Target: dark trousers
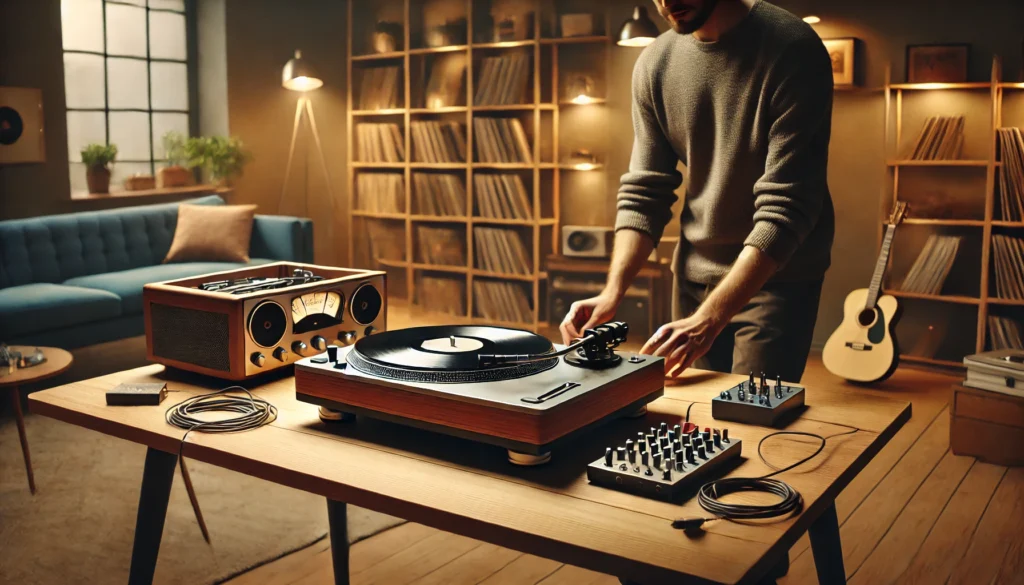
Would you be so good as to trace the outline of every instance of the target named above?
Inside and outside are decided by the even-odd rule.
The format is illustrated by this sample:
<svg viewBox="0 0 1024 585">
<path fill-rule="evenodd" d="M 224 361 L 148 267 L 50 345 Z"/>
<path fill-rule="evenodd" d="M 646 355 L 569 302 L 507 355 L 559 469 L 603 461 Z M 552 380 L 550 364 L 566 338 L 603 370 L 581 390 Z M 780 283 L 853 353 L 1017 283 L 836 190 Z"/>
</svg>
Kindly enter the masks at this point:
<svg viewBox="0 0 1024 585">
<path fill-rule="evenodd" d="M 737 314 L 714 342 L 707 354 L 695 363 L 693 367 L 728 373 L 747 374 L 752 371 L 756 376 L 763 372 L 772 380 L 779 374 L 784 381 L 799 382 L 804 371 L 809 353 L 819 304 L 822 280 L 809 282 L 769 283 Z M 711 290 L 712 286 L 684 281 L 676 283 L 673 292 L 673 319 L 680 319 L 693 313 Z"/>
</svg>

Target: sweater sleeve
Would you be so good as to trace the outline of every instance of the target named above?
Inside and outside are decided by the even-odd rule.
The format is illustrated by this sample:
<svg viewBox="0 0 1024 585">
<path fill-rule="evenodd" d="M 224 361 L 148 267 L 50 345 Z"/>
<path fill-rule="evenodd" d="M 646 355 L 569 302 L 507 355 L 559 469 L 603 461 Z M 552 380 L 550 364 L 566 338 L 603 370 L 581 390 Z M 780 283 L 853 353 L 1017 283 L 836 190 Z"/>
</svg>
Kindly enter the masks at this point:
<svg viewBox="0 0 1024 585">
<path fill-rule="evenodd" d="M 679 157 L 665 136 L 657 117 L 652 98 L 650 78 L 642 55 L 634 67 L 632 79 L 632 116 L 634 132 L 634 143 L 628 172 L 621 177 L 621 183 L 617 198 L 617 212 L 615 230 L 628 229 L 639 231 L 649 235 L 656 245 L 660 240 L 665 227 L 672 217 L 672 206 L 678 199 L 674 192 L 681 184 L 683 178 L 676 168 Z"/>
<path fill-rule="evenodd" d="M 782 66 L 779 82 L 771 99 L 771 112 L 765 173 L 754 184 L 754 201 L 753 228 L 744 243 L 762 250 L 781 265 L 785 264 L 815 227 L 828 195 L 827 180 L 827 167 L 833 92 L 833 82 L 830 59 L 820 41 L 816 37 L 813 42 L 795 43 L 778 63 Z"/>
</svg>

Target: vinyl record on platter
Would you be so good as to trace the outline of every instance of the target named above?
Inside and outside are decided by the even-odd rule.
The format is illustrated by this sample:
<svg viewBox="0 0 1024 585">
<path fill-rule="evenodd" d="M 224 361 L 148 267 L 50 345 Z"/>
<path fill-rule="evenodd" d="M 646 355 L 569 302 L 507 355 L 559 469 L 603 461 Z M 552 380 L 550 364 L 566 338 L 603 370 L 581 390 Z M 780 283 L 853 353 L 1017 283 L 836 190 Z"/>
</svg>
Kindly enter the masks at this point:
<svg viewBox="0 0 1024 585">
<path fill-rule="evenodd" d="M 543 337 L 526 331 L 486 326 L 432 326 L 390 331 L 362 338 L 355 345 L 348 358 L 348 363 L 361 372 L 386 378 L 409 381 L 458 383 L 491 381 L 521 377 L 549 369 L 557 364 L 558 358 L 536 362 L 491 368 L 480 368 L 478 356 L 482 354 L 543 354 L 553 350 L 552 342 Z"/>
</svg>

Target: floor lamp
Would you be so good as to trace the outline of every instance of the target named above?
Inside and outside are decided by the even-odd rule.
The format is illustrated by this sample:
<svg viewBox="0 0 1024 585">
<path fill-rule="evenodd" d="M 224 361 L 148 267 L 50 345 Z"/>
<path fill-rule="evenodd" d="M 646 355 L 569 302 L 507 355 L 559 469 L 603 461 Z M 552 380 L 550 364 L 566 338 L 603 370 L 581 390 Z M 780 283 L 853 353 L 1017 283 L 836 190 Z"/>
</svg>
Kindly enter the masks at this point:
<svg viewBox="0 0 1024 585">
<path fill-rule="evenodd" d="M 308 116 L 309 125 L 313 135 L 326 183 L 331 211 L 331 217 L 328 223 L 328 239 L 333 243 L 334 221 L 336 221 L 334 195 L 329 171 L 326 162 L 310 98 L 305 93 L 323 87 L 323 81 L 316 74 L 310 62 L 302 57 L 301 51 L 296 50 L 293 58 L 285 64 L 282 74 L 282 85 L 285 89 L 300 92 L 296 107 L 289 151 L 278 209 L 280 214 L 286 196 L 299 129 L 305 116 Z M 308 189 L 306 206 L 308 212 Z"/>
</svg>

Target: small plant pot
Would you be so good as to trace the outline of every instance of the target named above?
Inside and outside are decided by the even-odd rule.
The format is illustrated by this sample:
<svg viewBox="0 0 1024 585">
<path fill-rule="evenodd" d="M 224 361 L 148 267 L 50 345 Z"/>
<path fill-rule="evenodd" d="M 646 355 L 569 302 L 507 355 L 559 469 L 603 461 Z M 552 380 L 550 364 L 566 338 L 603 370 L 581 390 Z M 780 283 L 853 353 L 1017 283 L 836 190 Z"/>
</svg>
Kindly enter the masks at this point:
<svg viewBox="0 0 1024 585">
<path fill-rule="evenodd" d="M 157 175 L 157 184 L 160 188 L 179 187 L 187 186 L 192 182 L 193 178 L 192 172 L 183 166 L 175 165 L 159 169 Z"/>
<path fill-rule="evenodd" d="M 111 176 L 111 171 L 105 167 L 87 167 L 86 174 L 87 184 L 89 193 L 94 194 L 105 194 L 109 193 L 109 189 Z"/>
</svg>

